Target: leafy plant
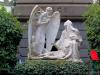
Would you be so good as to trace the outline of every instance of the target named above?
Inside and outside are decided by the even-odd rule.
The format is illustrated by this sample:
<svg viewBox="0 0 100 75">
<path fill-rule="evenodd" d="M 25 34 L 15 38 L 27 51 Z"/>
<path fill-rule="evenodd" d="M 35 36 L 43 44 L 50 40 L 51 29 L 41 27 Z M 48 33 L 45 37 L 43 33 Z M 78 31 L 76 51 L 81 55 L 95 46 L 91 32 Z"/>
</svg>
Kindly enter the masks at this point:
<svg viewBox="0 0 100 75">
<path fill-rule="evenodd" d="M 91 49 L 95 49 L 99 51 L 100 49 L 100 5 L 96 3 L 97 4 L 92 4 L 89 9 L 84 15 L 86 18 L 85 22 L 86 26 L 86 28 L 88 39 L 90 46 Z"/>
<path fill-rule="evenodd" d="M 87 64 L 85 63 L 81 63 L 69 62 L 65 60 L 29 60 L 25 62 L 26 63 L 16 65 L 15 70 L 15 75 L 88 75 L 89 73 L 89 69 Z"/>
<path fill-rule="evenodd" d="M 90 46 L 91 49 L 89 50 L 94 49 L 98 52 L 99 56 L 100 54 L 100 5 L 97 3 L 99 2 L 96 3 L 91 5 L 89 9 L 84 15 L 85 19 L 86 18 L 85 22 L 86 26 L 86 28 L 88 39 Z M 96 61 L 92 61 L 92 66 L 94 73 L 93 71 L 94 75 L 95 75 L 99 72 L 100 68 L 99 65 L 100 67 L 100 63 Z"/>
<path fill-rule="evenodd" d="M 20 24 L 15 17 L 14 17 L 9 13 L 7 12 L 3 6 L 0 6 L 0 72 L 6 70 L 4 71 L 9 71 L 11 67 L 12 68 L 15 66 L 17 59 L 16 55 L 18 46 L 20 41 L 22 37 L 22 30 Z"/>
</svg>

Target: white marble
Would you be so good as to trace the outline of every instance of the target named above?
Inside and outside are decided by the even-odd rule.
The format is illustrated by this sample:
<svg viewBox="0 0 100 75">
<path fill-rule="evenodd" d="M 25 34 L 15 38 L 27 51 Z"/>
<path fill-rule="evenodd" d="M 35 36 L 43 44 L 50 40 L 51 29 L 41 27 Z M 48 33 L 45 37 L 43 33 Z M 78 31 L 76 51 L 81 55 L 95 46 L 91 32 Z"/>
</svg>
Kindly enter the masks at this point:
<svg viewBox="0 0 100 75">
<path fill-rule="evenodd" d="M 0 0 L 0 2 L 4 2 L 4 0 Z"/>
<path fill-rule="evenodd" d="M 97 1 L 98 0 L 93 0 L 93 3 L 96 3 Z"/>
<path fill-rule="evenodd" d="M 6 8 L 7 12 L 11 13 L 13 8 L 15 7 L 12 6 L 3 6 Z"/>
<path fill-rule="evenodd" d="M 82 62 L 82 60 L 80 58 L 79 49 L 80 45 L 82 42 L 82 37 L 80 35 L 80 31 L 79 33 L 78 29 L 74 28 L 71 21 L 69 20 L 67 20 L 64 24 L 65 28 L 63 32 L 62 33 L 61 37 L 54 45 L 57 47 L 58 51 L 54 51 L 42 54 L 41 56 L 45 58 L 52 59 L 64 59 L 75 62 Z"/>
<path fill-rule="evenodd" d="M 54 42 L 55 42 L 55 41 L 57 34 L 60 24 L 60 13 L 57 11 L 53 12 L 53 9 L 51 7 L 47 7 L 45 11 L 42 9 L 37 5 L 36 5 L 33 9 L 30 16 L 28 30 L 28 42 L 29 50 L 28 57 L 30 58 L 35 56 L 39 56 L 44 53 L 50 52 Z M 44 47 L 45 45 L 46 43 L 46 48 Z"/>
</svg>

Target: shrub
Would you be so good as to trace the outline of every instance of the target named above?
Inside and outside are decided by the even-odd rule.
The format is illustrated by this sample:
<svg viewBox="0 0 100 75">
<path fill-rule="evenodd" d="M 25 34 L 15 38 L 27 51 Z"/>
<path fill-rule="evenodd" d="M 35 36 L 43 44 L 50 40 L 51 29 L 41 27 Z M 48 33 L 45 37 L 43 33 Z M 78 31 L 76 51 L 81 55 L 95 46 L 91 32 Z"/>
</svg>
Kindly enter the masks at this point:
<svg viewBox="0 0 100 75">
<path fill-rule="evenodd" d="M 22 34 L 22 30 L 20 26 L 20 24 L 15 17 L 14 17 L 9 13 L 7 12 L 3 6 L 0 6 L 0 72 L 3 71 L 9 71 L 9 69 L 14 67 L 16 63 L 17 59 L 16 56 L 17 50 L 19 43 L 20 39 L 21 41 Z"/>
<path fill-rule="evenodd" d="M 100 5 L 96 3 L 97 4 L 92 4 L 89 9 L 84 15 L 86 18 L 85 22 L 86 26 L 86 28 L 88 39 L 90 46 L 91 49 L 89 50 L 94 49 L 98 52 L 99 56 L 100 54 Z M 95 72 L 93 73 L 98 73 L 100 69 L 99 65 L 100 67 L 100 63 L 96 61 L 92 61 L 92 67 L 94 71 Z M 97 74 L 93 74 L 95 75 Z"/>
<path fill-rule="evenodd" d="M 95 49 L 99 51 L 100 49 L 100 5 L 96 4 L 92 4 L 89 9 L 84 15 L 86 17 L 85 24 L 86 24 L 86 28 L 88 39 L 90 46 L 91 49 Z"/>
<path fill-rule="evenodd" d="M 29 60 L 25 62 L 26 63 L 16 65 L 15 70 L 15 75 L 88 75 L 89 73 L 88 65 L 84 63 L 80 63 L 70 62 L 63 60 Z"/>
</svg>

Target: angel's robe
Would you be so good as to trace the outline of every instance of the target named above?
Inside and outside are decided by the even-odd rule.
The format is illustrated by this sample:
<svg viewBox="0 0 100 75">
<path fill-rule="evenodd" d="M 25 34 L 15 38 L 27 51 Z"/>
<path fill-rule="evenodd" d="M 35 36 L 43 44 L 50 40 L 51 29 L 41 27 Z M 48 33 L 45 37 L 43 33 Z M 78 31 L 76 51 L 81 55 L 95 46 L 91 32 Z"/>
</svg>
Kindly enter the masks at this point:
<svg viewBox="0 0 100 75">
<path fill-rule="evenodd" d="M 35 45 L 36 43 L 35 48 L 37 51 L 38 55 L 40 55 L 44 53 L 45 53 L 45 47 L 44 49 L 46 38 L 46 36 L 47 32 L 46 34 L 47 30 L 47 26 L 50 20 L 50 16 L 49 18 L 46 12 L 42 12 L 44 13 L 40 13 L 42 14 L 40 15 L 38 20 L 37 25 L 38 26 L 36 32 L 36 37 L 35 35 L 36 39 Z"/>
<path fill-rule="evenodd" d="M 58 11 L 52 12 L 51 11 L 53 10 L 51 10 L 47 12 L 47 8 L 46 11 L 42 10 L 37 4 L 33 9 L 30 16 L 28 28 L 28 43 L 29 49 L 28 58 L 34 57 L 38 57 L 42 54 L 48 52 L 50 52 L 52 48 L 53 44 L 55 41 L 57 34 L 60 24 L 60 13 Z"/>
</svg>

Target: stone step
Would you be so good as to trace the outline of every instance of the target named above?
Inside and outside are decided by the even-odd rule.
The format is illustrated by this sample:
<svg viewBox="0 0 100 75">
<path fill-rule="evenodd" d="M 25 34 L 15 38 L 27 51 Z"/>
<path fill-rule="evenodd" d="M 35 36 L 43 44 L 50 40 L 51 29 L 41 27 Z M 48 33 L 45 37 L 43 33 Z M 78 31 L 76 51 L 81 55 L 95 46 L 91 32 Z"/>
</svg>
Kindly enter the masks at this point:
<svg viewBox="0 0 100 75">
<path fill-rule="evenodd" d="M 79 3 L 84 4 L 85 3 L 89 4 L 93 2 L 92 0 L 16 0 L 16 3 L 19 4 L 33 4 L 35 3 L 40 4 L 41 3 L 46 4 L 44 3 L 49 4 L 53 4 L 58 3 L 62 4 L 65 3 L 63 4 L 67 3 L 65 4 L 74 3 Z"/>
<path fill-rule="evenodd" d="M 87 11 L 89 5 L 87 4 L 39 4 L 40 7 L 44 9 L 45 7 L 49 6 L 53 8 L 55 10 L 59 11 L 61 13 L 61 17 L 65 18 L 68 17 L 77 17 L 82 18 L 83 13 L 86 11 Z M 19 4 L 15 6 L 14 11 L 14 15 L 18 17 L 19 18 L 24 18 L 22 17 L 26 18 L 29 18 L 29 16 L 32 10 L 35 5 L 36 4 L 27 4 L 21 5 L 23 4 L 19 5 Z"/>
</svg>

